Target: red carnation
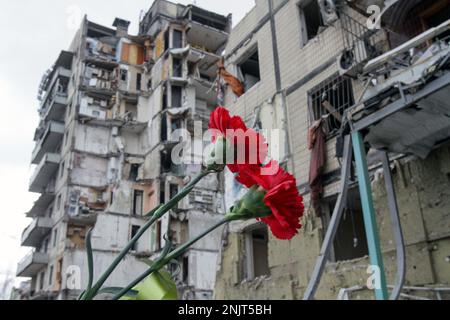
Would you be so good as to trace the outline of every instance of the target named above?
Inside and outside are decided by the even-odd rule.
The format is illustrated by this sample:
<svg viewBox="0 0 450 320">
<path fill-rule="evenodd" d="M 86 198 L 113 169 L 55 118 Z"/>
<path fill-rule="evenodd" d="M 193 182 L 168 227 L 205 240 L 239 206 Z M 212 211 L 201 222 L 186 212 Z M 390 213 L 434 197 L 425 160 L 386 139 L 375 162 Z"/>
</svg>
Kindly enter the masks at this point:
<svg viewBox="0 0 450 320">
<path fill-rule="evenodd" d="M 290 174 L 284 171 L 275 161 L 272 161 L 261 169 L 250 168 L 250 170 L 244 171 L 237 177 L 238 181 L 250 188 L 250 194 L 255 192 L 263 192 L 261 189 L 264 189 L 264 195 L 263 201 L 270 210 L 271 214 L 266 215 L 258 204 L 249 204 L 244 201 L 244 205 L 240 204 L 237 208 L 231 215 L 234 218 L 255 218 L 267 224 L 276 238 L 283 240 L 290 240 L 296 235 L 301 227 L 300 220 L 304 213 L 303 199 L 299 193 L 296 184 L 296 179 Z M 264 174 L 265 169 L 269 172 L 275 170 L 275 174 Z M 258 199 L 253 194 L 249 199 Z"/>
<path fill-rule="evenodd" d="M 222 107 L 217 107 L 210 117 L 210 121 L 209 128 L 212 129 L 212 141 L 214 144 L 219 137 L 224 137 L 233 146 L 234 152 L 234 161 L 231 163 L 227 163 L 228 168 L 234 173 L 246 170 L 248 167 L 253 166 L 260 167 L 263 162 L 266 158 L 268 153 L 268 147 L 263 136 L 252 129 L 248 129 L 241 117 L 235 116 L 231 117 L 228 110 Z"/>
</svg>

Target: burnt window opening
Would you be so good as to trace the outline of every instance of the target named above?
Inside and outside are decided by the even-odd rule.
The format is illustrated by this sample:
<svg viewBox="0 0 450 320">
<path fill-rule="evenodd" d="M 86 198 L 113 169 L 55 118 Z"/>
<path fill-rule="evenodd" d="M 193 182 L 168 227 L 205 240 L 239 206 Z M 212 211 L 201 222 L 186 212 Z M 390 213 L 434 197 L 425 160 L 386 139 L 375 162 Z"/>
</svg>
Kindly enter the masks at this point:
<svg viewBox="0 0 450 320">
<path fill-rule="evenodd" d="M 181 78 L 183 69 L 182 71 L 183 64 L 181 59 L 177 58 L 173 58 L 173 62 L 172 71 L 173 77 Z"/>
<path fill-rule="evenodd" d="M 187 63 L 188 73 L 189 76 L 196 76 L 197 68 L 197 63 L 192 62 L 188 61 Z"/>
<path fill-rule="evenodd" d="M 309 92 L 309 106 L 310 120 L 312 123 L 321 119 L 325 121 L 325 127 L 329 136 L 336 134 L 341 127 L 343 118 L 345 111 L 354 105 L 354 97 L 352 83 L 350 78 L 342 76 L 333 76 L 320 84 Z"/>
<path fill-rule="evenodd" d="M 164 51 L 167 51 L 170 47 L 170 35 L 169 30 L 166 30 L 164 33 Z"/>
<path fill-rule="evenodd" d="M 136 89 L 137 91 L 141 91 L 142 81 L 142 75 L 141 73 L 137 73 L 136 78 Z"/>
<path fill-rule="evenodd" d="M 139 173 L 140 165 L 136 164 L 132 164 L 130 170 L 129 180 L 132 181 L 136 182 L 138 178 Z"/>
<path fill-rule="evenodd" d="M 44 288 L 44 284 L 45 272 L 41 272 L 40 275 L 40 280 L 39 289 L 41 292 Z"/>
<path fill-rule="evenodd" d="M 173 48 L 182 48 L 183 46 L 183 32 L 179 30 L 174 30 L 173 33 Z"/>
<path fill-rule="evenodd" d="M 167 90 L 167 86 L 164 85 L 163 89 L 162 104 L 162 110 L 166 110 L 168 106 L 168 99 Z"/>
<path fill-rule="evenodd" d="M 166 202 L 165 191 L 165 184 L 163 183 L 161 183 L 160 190 L 160 204 L 164 204 Z"/>
<path fill-rule="evenodd" d="M 140 229 L 140 226 L 134 225 L 133 225 L 131 230 L 131 234 L 130 239 L 131 240 L 136 236 Z M 138 247 L 138 242 L 137 242 L 135 243 L 134 243 L 131 249 L 131 251 L 137 251 Z"/>
<path fill-rule="evenodd" d="M 125 82 L 126 80 L 127 82 L 128 75 L 128 71 L 125 69 L 120 69 L 120 80 Z"/>
<path fill-rule="evenodd" d="M 246 92 L 255 85 L 261 81 L 260 70 L 259 53 L 257 47 L 252 52 L 249 57 L 239 64 L 238 65 L 238 69 L 239 77 L 244 81 Z"/>
<path fill-rule="evenodd" d="M 138 216 L 142 216 L 143 212 L 143 202 L 144 194 L 142 190 L 134 190 L 133 201 L 133 215 Z"/>
<path fill-rule="evenodd" d="M 187 284 L 189 279 L 189 257 L 185 256 L 187 257 L 183 257 L 182 268 L 182 279 L 183 283 Z"/>
<path fill-rule="evenodd" d="M 320 31 L 325 25 L 323 19 L 318 2 L 314 0 L 310 0 L 305 4 L 300 4 L 299 6 L 301 26 L 302 44 L 304 45 L 310 40 L 314 38 L 318 35 Z"/>
<path fill-rule="evenodd" d="M 158 251 L 162 249 L 162 244 L 161 240 L 162 236 L 162 223 L 159 219 L 156 224 L 156 251 Z"/>
<path fill-rule="evenodd" d="M 363 215 L 359 193 L 357 189 L 353 189 L 349 191 L 347 205 L 336 233 L 335 241 L 334 241 L 330 255 L 330 260 L 334 262 L 354 260 L 368 255 L 368 247 L 366 239 L 366 235 Z M 330 221 L 337 201 L 337 196 L 329 199 L 325 202 L 324 215 L 322 218 L 324 226 L 328 227 Z"/>
<path fill-rule="evenodd" d="M 55 229 L 53 232 L 53 247 L 54 249 L 57 245 L 58 239 L 58 229 Z"/>
<path fill-rule="evenodd" d="M 54 266 L 52 266 L 54 265 L 50 266 L 49 272 L 49 276 L 48 281 L 49 286 L 51 286 L 53 282 L 53 278 Z"/>
<path fill-rule="evenodd" d="M 171 129 L 172 133 L 183 128 L 183 119 L 177 118 L 172 118 L 171 121 Z"/>
<path fill-rule="evenodd" d="M 168 139 L 168 134 L 167 129 L 168 131 L 167 119 L 167 115 L 165 113 L 162 115 L 161 126 L 161 140 L 162 142 L 166 142 Z"/>
<path fill-rule="evenodd" d="M 171 95 L 172 99 L 171 107 L 174 108 L 181 108 L 182 106 L 182 87 L 180 86 L 172 86 L 171 89 Z"/>
<path fill-rule="evenodd" d="M 162 174 L 171 172 L 172 166 L 171 156 L 170 152 L 164 151 L 162 151 L 161 154 L 161 172 Z"/>
<path fill-rule="evenodd" d="M 49 238 L 47 237 L 44 242 L 43 245 L 42 251 L 43 253 L 47 253 L 48 252 L 49 242 Z"/>
<path fill-rule="evenodd" d="M 270 274 L 268 259 L 268 231 L 266 226 L 262 226 L 252 230 L 246 233 L 245 237 L 246 257 L 246 271 L 245 276 L 247 280 L 252 280 L 262 276 L 266 276 Z"/>
<path fill-rule="evenodd" d="M 64 161 L 61 163 L 60 170 L 60 179 L 62 179 L 64 175 L 65 166 L 65 162 Z"/>
</svg>

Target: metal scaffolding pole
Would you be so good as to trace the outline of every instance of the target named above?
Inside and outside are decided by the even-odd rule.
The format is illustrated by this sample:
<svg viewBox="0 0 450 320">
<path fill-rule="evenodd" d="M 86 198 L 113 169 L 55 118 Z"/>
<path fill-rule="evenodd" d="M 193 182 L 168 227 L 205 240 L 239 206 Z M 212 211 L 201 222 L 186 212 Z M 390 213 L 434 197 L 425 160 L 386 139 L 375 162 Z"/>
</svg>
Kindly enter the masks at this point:
<svg viewBox="0 0 450 320">
<path fill-rule="evenodd" d="M 382 255 L 373 202 L 373 198 L 367 162 L 365 145 L 363 141 L 362 134 L 358 131 L 352 132 L 352 140 L 357 171 L 361 201 L 362 204 L 364 220 L 371 264 L 371 265 L 376 266 L 378 271 L 375 275 L 377 276 L 375 290 L 375 296 L 377 300 L 388 300 L 389 298 L 383 260 Z"/>
</svg>

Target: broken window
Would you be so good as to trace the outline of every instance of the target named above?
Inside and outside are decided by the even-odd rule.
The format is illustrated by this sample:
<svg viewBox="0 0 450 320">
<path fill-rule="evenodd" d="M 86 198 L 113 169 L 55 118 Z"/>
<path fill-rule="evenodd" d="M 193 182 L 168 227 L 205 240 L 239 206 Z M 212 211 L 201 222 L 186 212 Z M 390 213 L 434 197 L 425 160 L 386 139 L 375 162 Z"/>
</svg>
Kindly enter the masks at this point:
<svg viewBox="0 0 450 320">
<path fill-rule="evenodd" d="M 127 81 L 128 73 L 129 72 L 125 69 L 120 69 L 120 77 L 121 81 L 125 81 L 123 82 Z"/>
<path fill-rule="evenodd" d="M 170 37 L 169 30 L 166 30 L 164 33 L 164 51 L 167 51 L 170 47 Z"/>
<path fill-rule="evenodd" d="M 182 106 L 182 87 L 180 86 L 172 86 L 171 89 L 171 94 L 172 100 L 171 107 L 174 108 L 181 108 Z"/>
<path fill-rule="evenodd" d="M 58 236 L 58 229 L 56 228 L 53 232 L 53 248 L 55 248 L 57 244 Z"/>
<path fill-rule="evenodd" d="M 40 280 L 39 289 L 41 292 L 44 288 L 44 284 L 45 272 L 41 272 L 40 275 Z"/>
<path fill-rule="evenodd" d="M 164 204 L 166 202 L 165 195 L 165 184 L 163 183 L 161 183 L 160 192 L 160 204 Z"/>
<path fill-rule="evenodd" d="M 137 73 L 136 78 L 136 89 L 137 91 L 141 91 L 142 79 L 142 75 L 141 73 Z"/>
<path fill-rule="evenodd" d="M 168 138 L 168 134 L 167 129 L 168 131 L 167 118 L 166 113 L 164 113 L 162 114 L 161 127 L 161 142 L 166 142 Z"/>
<path fill-rule="evenodd" d="M 188 284 L 189 276 L 189 257 L 185 256 L 187 257 L 183 257 L 182 268 L 183 268 L 182 271 L 183 283 Z"/>
<path fill-rule="evenodd" d="M 262 226 L 264 227 L 259 227 L 250 231 L 245 234 L 246 262 L 246 280 L 252 280 L 258 277 L 264 276 L 270 274 L 268 259 L 268 235 L 267 226 Z"/>
<path fill-rule="evenodd" d="M 60 166 L 60 179 L 62 179 L 64 175 L 65 166 L 65 162 L 63 161 Z"/>
<path fill-rule="evenodd" d="M 178 30 L 174 30 L 173 33 L 173 48 L 182 48 L 183 46 L 183 35 L 182 31 Z"/>
<path fill-rule="evenodd" d="M 171 121 L 171 131 L 172 133 L 183 128 L 183 120 L 178 118 L 172 118 Z"/>
<path fill-rule="evenodd" d="M 164 86 L 163 88 L 162 105 L 162 110 L 166 110 L 168 106 L 168 99 L 167 90 L 167 86 Z"/>
<path fill-rule="evenodd" d="M 138 178 L 139 168 L 140 170 L 140 165 L 136 164 L 132 164 L 130 170 L 129 180 L 132 181 L 136 182 Z"/>
<path fill-rule="evenodd" d="M 323 82 L 309 92 L 309 103 L 311 123 L 321 119 L 325 121 L 328 135 L 333 135 L 341 128 L 342 120 L 345 111 L 354 105 L 354 98 L 352 84 L 350 78 L 336 75 Z"/>
<path fill-rule="evenodd" d="M 173 77 L 176 77 L 181 78 L 183 69 L 182 71 L 183 64 L 181 59 L 177 58 L 173 58 L 173 62 L 172 71 Z"/>
<path fill-rule="evenodd" d="M 354 189 L 349 191 L 347 208 L 345 210 L 337 231 L 330 255 L 330 260 L 334 262 L 353 260 L 355 259 L 364 257 L 368 255 L 368 249 L 363 215 L 359 193 L 357 189 Z M 325 202 L 324 214 L 323 219 L 324 226 L 328 227 L 330 221 L 336 204 L 337 197 L 334 197 Z"/>
<path fill-rule="evenodd" d="M 56 205 L 57 203 L 57 210 L 60 210 L 61 208 L 62 199 L 62 195 L 60 193 L 57 198 Z"/>
<path fill-rule="evenodd" d="M 133 215 L 140 216 L 142 216 L 143 212 L 143 191 L 141 190 L 134 190 L 133 205 Z"/>
<path fill-rule="evenodd" d="M 255 85 L 261 80 L 260 73 L 259 53 L 257 47 L 251 51 L 251 52 L 248 58 L 239 64 L 238 65 L 238 70 L 239 76 L 244 83 L 246 91 L 247 91 Z"/>
<path fill-rule="evenodd" d="M 49 279 L 48 284 L 51 286 L 53 282 L 53 273 L 54 269 L 53 264 L 51 267 L 50 265 L 49 272 Z"/>
<path fill-rule="evenodd" d="M 58 262 L 56 276 L 56 283 L 59 288 L 61 287 L 62 281 L 62 275 L 63 263 L 63 259 L 59 259 Z"/>
<path fill-rule="evenodd" d="M 318 2 L 314 0 L 310 0 L 305 3 L 300 4 L 299 9 L 300 13 L 302 44 L 304 45 L 310 40 L 314 38 L 319 34 L 320 28 L 325 26 L 323 20 L 323 19 Z"/>
<path fill-rule="evenodd" d="M 158 251 L 162 249 L 162 244 L 161 240 L 162 236 L 162 222 L 159 220 L 156 224 L 156 251 Z"/>
<path fill-rule="evenodd" d="M 44 241 L 42 251 L 43 253 L 47 253 L 48 252 L 49 238 L 47 237 Z"/>
<path fill-rule="evenodd" d="M 171 172 L 172 167 L 171 154 L 171 153 L 166 151 L 162 151 L 161 154 L 161 172 L 162 174 Z"/>
<path fill-rule="evenodd" d="M 131 233 L 130 240 L 134 238 L 136 236 L 140 229 L 140 226 L 133 225 L 131 231 Z M 138 247 L 138 242 L 137 242 L 132 246 L 131 251 L 137 251 Z"/>
</svg>

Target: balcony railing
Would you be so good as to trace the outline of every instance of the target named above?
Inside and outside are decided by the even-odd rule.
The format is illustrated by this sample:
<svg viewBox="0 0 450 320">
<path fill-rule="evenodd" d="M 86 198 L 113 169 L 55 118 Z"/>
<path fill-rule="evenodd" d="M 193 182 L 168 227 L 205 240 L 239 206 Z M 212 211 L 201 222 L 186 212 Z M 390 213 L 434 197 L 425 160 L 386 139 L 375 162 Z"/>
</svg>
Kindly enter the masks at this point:
<svg viewBox="0 0 450 320">
<path fill-rule="evenodd" d="M 50 233 L 53 226 L 53 219 L 40 217 L 33 220 L 33 222 L 23 231 L 21 242 L 22 246 L 31 247 L 36 247 L 40 246 L 42 239 Z"/>
<path fill-rule="evenodd" d="M 43 193 L 47 190 L 49 185 L 57 171 L 62 158 L 57 154 L 47 153 L 42 159 L 40 163 L 37 167 L 30 181 L 30 187 L 28 191 L 38 193 Z"/>
<path fill-rule="evenodd" d="M 65 128 L 64 124 L 56 122 L 51 121 L 47 126 L 45 131 L 37 143 L 32 155 L 32 164 L 39 164 L 42 159 L 46 153 L 51 152 L 55 152 L 58 146 L 62 140 L 65 132 Z"/>
</svg>

